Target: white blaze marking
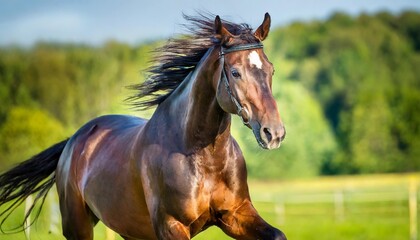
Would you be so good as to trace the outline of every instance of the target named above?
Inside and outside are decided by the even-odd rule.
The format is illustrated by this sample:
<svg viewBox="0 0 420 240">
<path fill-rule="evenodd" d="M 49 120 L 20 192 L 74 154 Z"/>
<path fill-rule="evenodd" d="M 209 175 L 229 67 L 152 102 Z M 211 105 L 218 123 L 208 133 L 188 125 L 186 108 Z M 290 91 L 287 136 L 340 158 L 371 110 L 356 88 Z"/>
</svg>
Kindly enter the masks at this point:
<svg viewBox="0 0 420 240">
<path fill-rule="evenodd" d="M 250 62 L 251 66 L 254 65 L 259 69 L 263 68 L 262 67 L 262 62 L 257 52 L 256 51 L 252 51 L 249 55 L 248 58 Z"/>
</svg>

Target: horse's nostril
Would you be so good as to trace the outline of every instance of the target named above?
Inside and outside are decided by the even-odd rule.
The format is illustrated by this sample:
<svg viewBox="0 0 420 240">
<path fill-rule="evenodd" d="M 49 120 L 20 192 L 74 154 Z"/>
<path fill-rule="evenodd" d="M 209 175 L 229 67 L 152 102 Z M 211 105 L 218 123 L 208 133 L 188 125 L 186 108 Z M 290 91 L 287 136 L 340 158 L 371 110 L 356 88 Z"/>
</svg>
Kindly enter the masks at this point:
<svg viewBox="0 0 420 240">
<path fill-rule="evenodd" d="M 266 136 L 267 140 L 267 142 L 271 142 L 272 138 L 272 136 L 271 132 L 269 128 L 264 128 L 263 131 Z"/>
<path fill-rule="evenodd" d="M 286 130 L 283 126 L 283 133 L 280 139 L 280 141 L 283 141 L 286 135 Z"/>
</svg>

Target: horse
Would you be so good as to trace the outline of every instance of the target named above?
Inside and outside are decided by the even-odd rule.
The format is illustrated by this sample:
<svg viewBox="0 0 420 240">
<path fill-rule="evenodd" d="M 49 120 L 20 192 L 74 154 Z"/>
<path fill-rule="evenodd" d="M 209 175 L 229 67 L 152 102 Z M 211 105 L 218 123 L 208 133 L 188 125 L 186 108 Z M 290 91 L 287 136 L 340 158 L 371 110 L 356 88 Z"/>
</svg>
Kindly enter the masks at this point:
<svg viewBox="0 0 420 240">
<path fill-rule="evenodd" d="M 127 115 L 105 115 L 92 120 L 79 129 L 73 136 L 54 145 L 11 169 L 0 176 L 0 205 L 14 201 L 3 214 L 14 209 L 30 195 L 37 193 L 34 202 L 43 201 L 50 188 L 56 183 L 62 220 L 62 232 L 66 239 L 93 239 L 93 228 L 100 221 L 125 239 L 190 239 L 211 226 L 218 226 L 228 235 L 236 239 L 287 239 L 283 232 L 267 223 L 258 213 L 252 204 L 247 183 L 247 172 L 244 157 L 230 131 L 232 115 L 238 115 L 246 126 L 251 129 L 259 146 L 265 149 L 274 149 L 279 147 L 285 136 L 285 129 L 272 93 L 272 79 L 274 69 L 264 52 L 262 43 L 269 34 L 271 22 L 270 14 L 266 13 L 263 22 L 254 32 L 248 24 L 238 24 L 228 21 L 222 21 L 219 16 L 200 14 L 196 16 L 183 16 L 188 22 L 189 37 L 171 38 L 164 46 L 157 49 L 153 60 L 155 64 L 148 69 L 149 77 L 145 82 L 131 86 L 135 94 L 127 99 L 138 109 L 157 107 L 149 120 Z"/>
</svg>

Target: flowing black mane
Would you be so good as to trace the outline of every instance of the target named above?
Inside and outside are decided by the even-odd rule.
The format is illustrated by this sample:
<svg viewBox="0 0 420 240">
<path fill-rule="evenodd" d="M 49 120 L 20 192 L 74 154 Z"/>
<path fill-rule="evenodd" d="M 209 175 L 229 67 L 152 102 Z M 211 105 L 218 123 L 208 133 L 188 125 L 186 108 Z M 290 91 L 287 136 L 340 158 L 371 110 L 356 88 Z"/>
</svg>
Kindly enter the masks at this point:
<svg viewBox="0 0 420 240">
<path fill-rule="evenodd" d="M 183 15 L 184 19 L 189 23 L 183 25 L 190 34 L 171 39 L 163 46 L 154 50 L 154 56 L 152 60 L 153 65 L 147 71 L 149 75 L 147 80 L 142 83 L 129 86 L 129 88 L 138 92 L 127 99 L 135 107 L 141 109 L 146 109 L 160 104 L 176 89 L 189 73 L 193 71 L 198 63 L 210 47 L 221 43 L 214 38 L 214 16 L 211 14 L 200 14 L 196 16 Z M 258 41 L 252 33 L 252 30 L 248 24 L 237 24 L 227 21 L 223 21 L 224 27 L 231 33 L 236 36 L 249 42 L 254 42 Z"/>
</svg>

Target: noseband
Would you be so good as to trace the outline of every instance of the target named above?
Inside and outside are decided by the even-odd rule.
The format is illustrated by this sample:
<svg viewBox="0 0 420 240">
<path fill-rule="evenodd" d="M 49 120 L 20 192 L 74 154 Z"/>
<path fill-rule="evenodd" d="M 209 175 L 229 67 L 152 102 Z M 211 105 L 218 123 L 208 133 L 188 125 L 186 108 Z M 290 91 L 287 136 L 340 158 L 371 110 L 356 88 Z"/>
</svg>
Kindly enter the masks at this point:
<svg viewBox="0 0 420 240">
<path fill-rule="evenodd" d="M 263 47 L 262 43 L 251 43 L 249 44 L 245 44 L 234 46 L 227 48 L 226 48 L 222 46 L 219 55 L 222 67 L 222 73 L 220 81 L 223 81 L 227 91 L 231 99 L 231 100 L 235 105 L 237 110 L 236 113 L 241 119 L 244 125 L 245 125 L 250 128 L 248 116 L 249 118 L 249 113 L 247 109 L 243 107 L 237 99 L 233 94 L 226 74 L 225 65 L 225 57 L 224 59 L 225 54 L 232 53 L 232 52 L 248 50 L 263 48 Z"/>
</svg>

